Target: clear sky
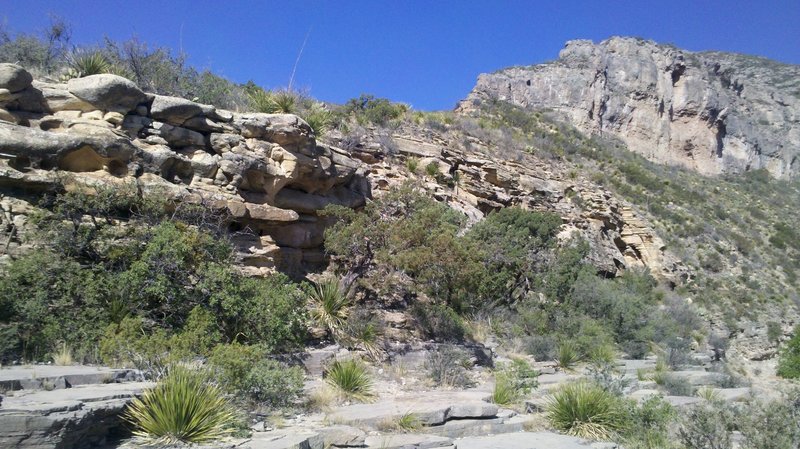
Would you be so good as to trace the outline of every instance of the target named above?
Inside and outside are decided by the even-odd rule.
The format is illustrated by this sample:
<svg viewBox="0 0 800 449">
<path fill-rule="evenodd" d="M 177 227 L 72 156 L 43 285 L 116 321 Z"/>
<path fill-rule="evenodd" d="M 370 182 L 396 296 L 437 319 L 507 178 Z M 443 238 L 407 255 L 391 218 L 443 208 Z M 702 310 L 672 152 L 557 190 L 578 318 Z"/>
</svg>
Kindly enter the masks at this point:
<svg viewBox="0 0 800 449">
<path fill-rule="evenodd" d="M 318 99 L 340 103 L 363 92 L 409 103 L 417 109 L 449 109 L 469 92 L 478 74 L 513 65 L 528 65 L 554 59 L 567 40 L 581 38 L 599 41 L 614 35 L 636 36 L 673 44 L 689 50 L 720 50 L 764 56 L 788 63 L 800 64 L 800 0 L 754 0 L 570 1 L 454 0 L 332 1 L 293 0 L 289 1 L 123 0 L 0 0 L 0 18 L 8 31 L 37 32 L 46 27 L 50 13 L 63 17 L 72 25 L 75 44 L 95 43 L 106 36 L 119 41 L 135 36 L 149 44 L 184 50 L 195 67 L 209 69 L 236 82 L 252 81 L 269 88 L 286 86 L 304 39 L 309 36 L 296 71 L 295 85 L 307 88 Z"/>
</svg>

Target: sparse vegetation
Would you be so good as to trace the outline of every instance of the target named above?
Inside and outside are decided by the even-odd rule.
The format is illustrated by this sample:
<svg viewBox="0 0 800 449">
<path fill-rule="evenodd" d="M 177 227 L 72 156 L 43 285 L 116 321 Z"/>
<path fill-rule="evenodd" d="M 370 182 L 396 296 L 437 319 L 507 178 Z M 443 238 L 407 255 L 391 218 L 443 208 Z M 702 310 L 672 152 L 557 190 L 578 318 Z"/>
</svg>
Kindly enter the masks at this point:
<svg viewBox="0 0 800 449">
<path fill-rule="evenodd" d="M 424 365 L 430 379 L 437 386 L 465 388 L 473 385 L 474 381 L 469 371 L 472 366 L 472 362 L 466 352 L 458 347 L 447 345 L 443 345 L 438 347 L 427 356 Z"/>
</svg>

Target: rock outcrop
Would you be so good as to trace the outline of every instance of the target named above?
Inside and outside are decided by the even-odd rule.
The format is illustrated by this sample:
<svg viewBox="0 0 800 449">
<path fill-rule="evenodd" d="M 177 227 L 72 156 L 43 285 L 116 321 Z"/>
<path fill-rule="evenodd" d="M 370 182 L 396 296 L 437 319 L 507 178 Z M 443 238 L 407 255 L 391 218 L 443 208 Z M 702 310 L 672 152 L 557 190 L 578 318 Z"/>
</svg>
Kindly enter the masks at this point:
<svg viewBox="0 0 800 449">
<path fill-rule="evenodd" d="M 316 213 L 330 203 L 356 208 L 364 205 L 371 193 L 363 165 L 342 149 L 318 143 L 310 126 L 297 116 L 285 114 L 235 113 L 184 99 L 143 93 L 134 83 L 122 77 L 103 74 L 74 79 L 63 85 L 37 82 L 21 67 L 4 63 L 0 67 L 0 188 L 25 193 L 62 190 L 90 186 L 135 186 L 137 191 L 155 193 L 178 201 L 195 202 L 229 212 L 232 227 L 251 231 L 235 235 L 241 263 L 254 274 L 275 268 L 294 274 L 325 261 L 321 249 L 325 220 Z M 28 208 L 15 197 L 16 205 L 4 204 L 5 225 L 25 223 L 17 217 Z"/>
<path fill-rule="evenodd" d="M 515 206 L 533 210 L 556 212 L 564 222 L 559 237 L 565 241 L 576 235 L 590 242 L 589 261 L 603 272 L 613 276 L 628 268 L 647 268 L 655 275 L 667 281 L 677 283 L 686 276 L 686 269 L 679 260 L 665 251 L 665 244 L 644 217 L 610 192 L 574 172 L 570 165 L 557 161 L 541 159 L 531 154 L 521 153 L 512 158 L 497 157 L 497 148 L 455 129 L 437 131 L 411 124 L 404 124 L 386 136 L 368 132 L 351 148 L 352 154 L 369 166 L 368 176 L 376 196 L 410 179 L 415 179 L 432 196 L 466 215 L 472 224 L 487 214 L 505 207 Z M 439 168 L 436 176 L 423 175 L 424 167 L 433 163 Z M 410 158 L 417 159 L 418 173 L 410 173 L 405 162 Z M 332 133 L 331 140 L 341 139 Z"/>
<path fill-rule="evenodd" d="M 457 109 L 467 112 L 494 100 L 506 101 L 519 106 L 539 110 L 551 110 L 585 132 L 612 135 L 622 139 L 630 149 L 653 161 L 687 167 L 707 175 L 734 173 L 765 167 L 774 177 L 790 178 L 800 174 L 800 67 L 749 56 L 716 52 L 690 52 L 640 39 L 614 37 L 597 44 L 585 40 L 569 41 L 556 61 L 528 67 L 514 67 L 479 76 L 477 85 Z"/>
</svg>

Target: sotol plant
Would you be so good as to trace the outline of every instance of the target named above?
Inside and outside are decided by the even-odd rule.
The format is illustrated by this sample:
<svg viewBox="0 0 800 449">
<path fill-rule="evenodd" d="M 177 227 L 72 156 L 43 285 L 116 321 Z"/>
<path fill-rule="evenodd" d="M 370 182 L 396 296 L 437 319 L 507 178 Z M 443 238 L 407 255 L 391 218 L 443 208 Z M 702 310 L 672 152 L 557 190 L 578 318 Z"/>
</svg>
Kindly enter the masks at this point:
<svg viewBox="0 0 800 449">
<path fill-rule="evenodd" d="M 217 440 L 229 434 L 231 427 L 235 420 L 235 415 L 223 392 L 217 387 L 209 383 L 204 373 L 181 366 L 173 366 L 167 376 L 152 389 L 145 391 L 141 398 L 134 399 L 122 417 L 134 427 L 133 434 L 150 444 L 158 446 L 179 443 L 201 443 Z"/>
<path fill-rule="evenodd" d="M 373 383 L 367 367 L 361 362 L 355 359 L 348 359 L 350 360 L 338 361 L 333 363 L 327 373 L 326 380 L 329 385 L 338 391 L 341 397 L 348 400 L 365 401 L 371 398 L 373 395 L 372 391 Z"/>
<path fill-rule="evenodd" d="M 339 335 L 345 326 L 351 304 L 346 291 L 342 289 L 338 280 L 332 278 L 328 278 L 321 281 L 315 285 L 311 293 L 310 299 L 311 305 L 311 318 L 317 325 L 325 329 L 335 337 Z"/>
<path fill-rule="evenodd" d="M 584 438 L 602 440 L 609 440 L 625 429 L 626 421 L 626 409 L 624 404 L 618 397 L 596 385 L 586 382 L 578 382 L 563 386 L 551 397 L 546 410 L 548 419 L 553 427 L 568 434 Z"/>
</svg>

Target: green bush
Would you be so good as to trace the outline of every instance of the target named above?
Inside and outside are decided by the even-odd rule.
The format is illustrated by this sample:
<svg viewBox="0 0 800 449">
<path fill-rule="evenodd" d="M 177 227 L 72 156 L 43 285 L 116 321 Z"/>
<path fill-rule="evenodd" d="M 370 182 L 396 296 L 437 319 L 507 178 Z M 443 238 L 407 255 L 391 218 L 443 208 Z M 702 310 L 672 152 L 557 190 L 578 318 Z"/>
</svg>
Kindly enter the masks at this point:
<svg viewBox="0 0 800 449">
<path fill-rule="evenodd" d="M 387 125 L 391 121 L 399 118 L 408 111 L 409 107 L 403 104 L 393 103 L 387 99 L 383 98 L 377 98 L 372 95 L 363 94 L 357 98 L 350 99 L 343 107 L 343 113 L 354 115 L 359 122 L 367 122 L 383 126 Z"/>
<path fill-rule="evenodd" d="M 638 407 L 630 401 L 629 416 L 629 422 L 623 436 L 622 441 L 627 449 L 668 449 L 676 446 L 673 441 L 669 431 L 672 427 L 677 414 L 673 407 L 662 398 L 655 396 L 643 401 Z"/>
<path fill-rule="evenodd" d="M 171 367 L 169 374 L 152 389 L 145 391 L 141 398 L 134 399 L 123 414 L 123 418 L 134 427 L 133 434 L 153 445 L 170 445 L 178 443 L 204 443 L 214 441 L 228 435 L 235 420 L 234 412 L 221 390 L 209 383 L 205 374 L 182 366 Z"/>
<path fill-rule="evenodd" d="M 492 396 L 492 402 L 501 405 L 508 405 L 516 402 L 521 398 L 528 395 L 532 390 L 538 386 L 538 379 L 539 373 L 534 370 L 524 359 L 515 358 L 508 364 L 500 364 L 495 371 L 495 384 Z"/>
<path fill-rule="evenodd" d="M 794 334 L 781 350 L 778 362 L 777 374 L 782 377 L 790 379 L 796 379 L 800 378 L 800 325 L 795 330 Z"/>
<path fill-rule="evenodd" d="M 299 367 L 289 367 L 282 363 L 267 358 L 268 348 L 261 346 L 248 346 L 235 343 L 216 346 L 208 360 L 217 380 L 224 389 L 231 393 L 260 405 L 275 408 L 291 406 L 299 399 L 303 391 L 303 370 Z"/>
<path fill-rule="evenodd" d="M 463 320 L 454 310 L 443 304 L 429 304 L 415 303 L 411 311 L 419 329 L 424 337 L 439 342 L 463 342 L 467 334 L 467 330 Z"/>
<path fill-rule="evenodd" d="M 732 449 L 731 431 L 734 425 L 734 417 L 730 409 L 723 403 L 712 402 L 710 403 L 703 403 L 693 406 L 683 418 L 678 431 L 680 440 L 686 449 Z"/>
<path fill-rule="evenodd" d="M 555 392 L 549 402 L 546 409 L 547 417 L 551 425 L 558 430 L 583 438 L 602 440 L 608 440 L 612 439 L 626 429 L 628 417 L 625 403 L 618 397 L 593 384 L 586 382 L 578 382 L 565 385 Z"/>
</svg>

